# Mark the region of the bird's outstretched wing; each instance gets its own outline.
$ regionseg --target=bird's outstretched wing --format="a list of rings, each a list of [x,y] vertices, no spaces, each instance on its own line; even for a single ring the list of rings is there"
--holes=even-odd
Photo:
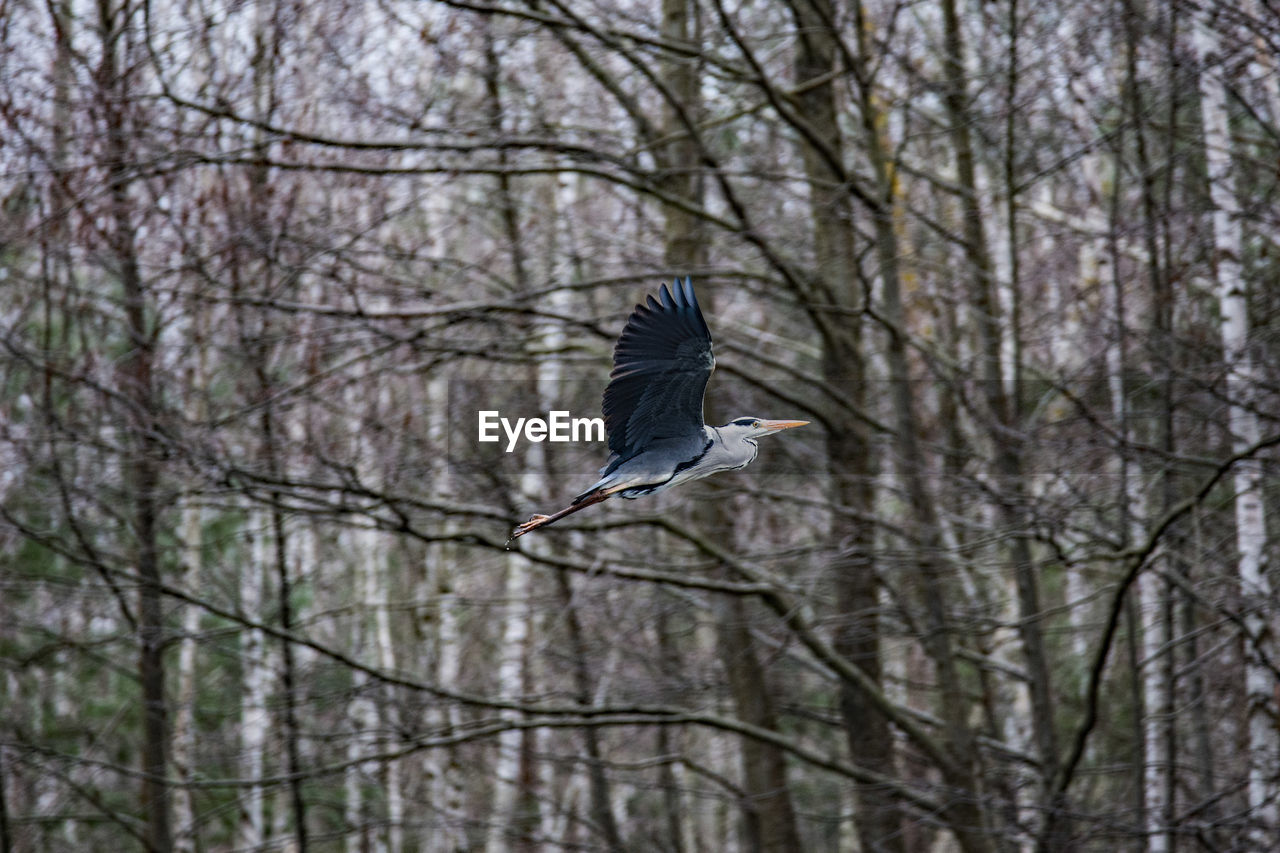
[[[704,391],[715,364],[709,330],[698,305],[689,278],[675,281],[670,291],[664,283],[656,299],[650,296],[632,312],[616,345],[611,380],[603,395],[603,411],[610,449],[620,461],[632,457],[656,439],[702,435]]]

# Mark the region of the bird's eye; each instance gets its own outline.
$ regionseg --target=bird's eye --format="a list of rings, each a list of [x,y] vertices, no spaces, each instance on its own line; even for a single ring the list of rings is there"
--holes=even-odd
[[[752,422],[752,427],[755,428],[760,428],[761,424],[759,420],[756,420]]]

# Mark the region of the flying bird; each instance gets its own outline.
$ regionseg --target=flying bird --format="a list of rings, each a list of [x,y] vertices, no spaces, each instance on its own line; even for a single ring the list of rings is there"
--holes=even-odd
[[[596,483],[575,498],[569,506],[551,515],[535,515],[515,529],[509,541],[616,495],[630,499],[652,494],[719,472],[743,469],[758,455],[757,438],[808,424],[803,420],[770,420],[754,417],[739,417],[717,428],[704,423],[703,400],[708,380],[715,366],[710,333],[689,279],[662,286],[656,299],[651,295],[632,312],[616,344],[610,381],[603,395],[603,413],[611,454]]]

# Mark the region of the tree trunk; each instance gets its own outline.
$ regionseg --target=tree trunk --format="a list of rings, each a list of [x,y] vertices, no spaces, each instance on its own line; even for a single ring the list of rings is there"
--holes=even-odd
[[[425,653],[419,659],[431,662],[434,666],[422,675],[429,682],[438,684],[445,690],[460,691],[463,647],[462,614],[455,588],[456,545],[447,540],[426,545],[424,581],[415,599],[430,603],[430,612],[423,617]],[[433,828],[431,835],[436,846],[427,846],[428,853],[466,849],[462,762],[453,748],[440,748],[424,753],[422,767]],[[433,376],[427,384],[425,408],[428,443],[435,451],[434,466],[430,476],[430,487],[433,494],[442,499],[452,496],[447,449],[449,438],[449,381],[442,376]],[[443,701],[425,709],[427,727],[446,735],[455,730],[460,721],[457,704]],[[456,529],[457,521],[446,518],[441,531],[446,537]]]
[[[354,556],[361,564],[356,569],[363,583],[360,598],[370,615],[362,621],[367,637],[369,663],[382,672],[398,672],[398,663],[391,623],[391,607],[400,599],[393,587],[394,581],[388,566],[389,554],[381,532],[373,529],[355,530],[357,546]],[[377,776],[384,795],[386,810],[385,830],[378,833],[387,850],[397,853],[403,849],[404,803],[401,759],[391,759],[380,763]],[[392,689],[381,683],[369,697],[373,706],[375,730],[383,734],[368,739],[374,751],[393,751],[397,744],[392,733],[403,731]],[[386,457],[366,439],[366,432],[358,419],[353,419],[353,433],[358,445],[353,454],[355,459],[372,460]],[[390,389],[376,376],[367,376],[363,386],[367,391],[375,388],[376,412],[392,412]],[[384,471],[375,469],[360,472],[361,480],[368,483],[384,483],[390,479]],[[349,411],[359,412],[359,403],[353,398]],[[299,535],[309,535],[304,529]]]
[[[751,738],[742,738],[740,742],[744,799],[742,812],[745,825],[746,849],[755,853],[794,853],[801,850],[787,779],[785,756],[777,747]],[[724,598],[717,607],[717,626],[721,656],[727,675],[737,718],[746,723],[773,731],[778,731],[778,720],[772,697],[749,627],[750,616],[744,601],[737,596]]]
[[[268,696],[272,677],[267,662],[268,649],[263,631],[249,627],[241,633],[240,656],[243,681],[239,729],[241,753],[240,775],[248,781],[239,809],[242,815],[240,841],[248,849],[259,849],[266,841],[265,790],[259,781],[265,776],[267,754],[271,747],[268,733],[274,728],[269,721]],[[266,578],[267,564],[265,521],[261,511],[251,508],[246,514],[250,540],[248,551],[240,568],[240,610],[248,619],[259,620],[263,614],[268,593]]]
[[[830,537],[841,546],[829,569],[840,612],[833,644],[838,652],[863,670],[874,684],[881,686],[879,583],[874,559],[873,490],[876,466],[867,425],[858,415],[867,405],[867,381],[862,339],[863,294],[855,248],[856,235],[852,199],[843,186],[848,175],[834,173],[827,157],[844,160],[835,72],[837,55],[832,4],[827,0],[794,0],[792,7],[797,32],[795,58],[797,105],[828,151],[819,153],[810,143],[802,147],[809,192],[816,265],[813,276],[818,291],[838,312],[824,325],[823,381],[846,402],[830,411],[827,461],[833,499],[841,511],[833,513]],[[894,744],[889,723],[857,686],[841,684],[840,708],[851,759],[859,766],[891,777],[895,775]],[[903,851],[902,812],[891,796],[878,786],[861,784],[855,787],[858,838],[862,851]]]
[[[655,158],[663,171],[660,177],[664,191],[699,204],[704,197],[703,184],[698,172],[700,161],[697,145],[670,104],[665,104],[660,125],[661,138],[670,140],[664,148],[655,149]],[[663,208],[665,272],[674,276],[690,275],[705,264],[706,249],[700,220],[672,205]],[[686,853],[685,827],[688,814],[684,791],[670,762],[664,761],[657,768],[666,819],[661,832],[666,847],[675,853]],[[666,86],[691,111],[701,102],[698,88],[699,72],[697,62],[689,57],[672,57],[663,62],[660,68]],[[661,31],[664,39],[676,44],[693,44],[697,29],[696,6],[688,0],[661,0]],[[681,655],[678,641],[671,636],[671,608],[685,609],[684,605],[668,601],[660,590],[655,592],[655,605],[660,611],[655,627],[658,633],[658,650],[663,662],[663,671],[671,675],[679,670]],[[665,726],[658,727],[654,735],[657,752],[664,757],[676,754],[671,745],[673,732]],[[660,554],[669,546],[668,537],[660,531],[651,546],[654,555]]]
[[[1130,398],[1125,378],[1131,369],[1129,350],[1129,313],[1125,296],[1125,279],[1120,272],[1122,259],[1119,244],[1119,230],[1122,226],[1120,188],[1117,184],[1110,191],[1107,248],[1110,270],[1108,286],[1114,333],[1108,345],[1106,357],[1110,412],[1123,448],[1116,461],[1117,503],[1121,510],[1118,525],[1118,540],[1125,548],[1143,538],[1142,520],[1148,513],[1147,493],[1140,483],[1140,469],[1129,456],[1127,447],[1134,439]],[[1159,799],[1158,779],[1149,784],[1148,774],[1156,765],[1147,758],[1155,755],[1158,744],[1154,739],[1158,730],[1147,710],[1150,702],[1159,699],[1160,681],[1152,682],[1153,668],[1140,665],[1143,658],[1158,652],[1154,627],[1144,626],[1143,613],[1156,599],[1155,591],[1156,578],[1149,575],[1136,579],[1134,592],[1126,606],[1126,625],[1131,633],[1128,641],[1132,700],[1134,708],[1133,799],[1138,849],[1147,849],[1147,840],[1156,836],[1159,818],[1151,809]],[[1103,191],[1099,180],[1096,185],[1101,196]]]
[[[1174,754],[1172,659],[1169,647],[1171,628],[1167,615],[1171,612],[1171,594],[1167,582],[1148,576],[1136,591],[1143,620],[1144,686],[1145,813],[1148,850],[1152,853],[1166,853],[1172,849],[1174,838],[1171,823],[1174,796],[1173,771]],[[1143,85],[1138,72],[1141,39],[1147,28],[1133,0],[1123,0],[1125,68],[1124,102],[1133,125],[1136,170],[1142,177],[1140,189],[1144,259],[1151,299],[1149,339],[1162,394],[1160,420],[1156,427],[1156,444],[1172,455],[1174,439],[1172,428],[1172,350],[1170,345],[1172,302],[1166,270],[1162,266],[1159,237],[1159,212],[1154,169],[1148,153],[1146,122],[1147,106],[1142,99]],[[1163,511],[1173,503],[1172,473],[1166,467],[1156,476],[1161,484],[1158,501]],[[1163,559],[1168,562],[1168,546]]]
[[[951,790],[943,816],[962,848],[969,853],[991,850],[979,778],[976,739],[968,721],[970,704],[957,669],[954,640],[946,603],[956,597],[941,555],[943,551],[937,512],[927,486],[925,457],[918,438],[920,430],[907,355],[907,320],[902,295],[899,240],[894,221],[896,193],[890,160],[880,135],[882,119],[866,63],[868,34],[861,2],[855,4],[858,67],[854,71],[863,143],[872,169],[875,188],[871,209],[880,272],[883,308],[879,315],[887,335],[886,350],[898,474],[902,481],[914,532],[915,555],[909,562],[923,602],[925,635],[921,641],[935,668],[940,690],[937,700],[950,757],[939,770]]]
[[[662,791],[664,823],[654,832],[664,838],[665,848],[675,853],[685,853],[696,846],[693,842],[696,836],[692,818],[683,806],[682,791],[684,787],[677,778],[677,771],[672,760],[665,760],[678,754],[669,726],[658,726],[655,733],[656,753],[663,757],[659,772],[659,785]],[[675,678],[683,665],[671,624],[670,605],[659,598],[654,603],[656,610],[654,629],[657,636],[656,650],[659,670],[663,676],[662,684],[665,690],[667,681]]]
[[[593,828],[603,839],[603,847],[611,853],[620,853],[624,848],[612,807],[609,782],[605,772],[604,754],[601,749],[599,730],[595,727],[589,726],[583,729],[583,746],[586,757],[590,805],[589,812]],[[592,676],[589,656],[569,574],[562,570],[557,573],[557,587],[571,654],[577,702],[585,709],[594,703],[595,681]]]
[[[1224,77],[1231,58],[1231,47],[1214,27],[1227,25],[1226,15],[1220,23],[1210,12],[1196,22],[1196,48],[1201,60],[1200,85],[1205,157],[1212,207],[1211,228],[1229,406],[1228,421],[1234,450],[1239,453],[1260,441],[1261,433],[1256,398],[1259,378],[1250,348],[1249,285],[1243,269],[1244,246],[1242,212],[1236,197],[1235,169],[1228,108],[1230,92]],[[1245,699],[1248,746],[1247,794],[1254,842],[1261,845],[1275,841],[1280,809],[1276,802],[1280,793],[1280,732],[1276,728],[1277,698],[1274,675],[1268,664],[1276,658],[1275,625],[1268,608],[1274,592],[1264,561],[1267,526],[1263,495],[1264,473],[1261,460],[1252,458],[1237,462],[1233,474],[1238,576],[1242,598],[1260,604],[1247,609],[1244,616]]]
[[[538,775],[534,766],[540,732],[534,729],[504,731],[498,738],[499,759],[494,773],[495,787],[486,850],[533,850],[536,846],[534,839],[541,815],[537,793]],[[530,652],[537,620],[531,601],[533,577],[528,560],[516,552],[506,554],[506,573],[501,597],[507,602],[499,643],[498,683],[500,695],[519,695],[532,687]],[[508,248],[511,280],[516,293],[525,293],[530,286],[517,200],[510,177],[502,170],[496,177],[498,215]],[[483,33],[485,54],[484,79],[490,131],[500,138],[503,133],[503,71],[492,20],[487,22]],[[521,494],[546,495],[544,445],[532,444],[527,454],[520,480]],[[508,163],[504,148],[498,153],[500,166]]]
[[[297,668],[292,639],[282,639],[280,644],[281,662],[281,689],[284,700],[284,732],[287,767],[289,774],[289,806],[293,822],[294,838],[298,853],[307,853],[309,843],[302,766],[297,691]],[[280,506],[282,495],[273,493],[270,511],[278,612],[281,630],[286,634],[292,633],[294,626],[292,594],[293,586],[288,567],[289,555],[283,512]],[[269,471],[274,481],[280,474],[275,464],[269,464]],[[268,429],[267,438],[269,443],[275,442]],[[269,423],[269,417],[264,415],[264,423]]]
[[[529,830],[535,821],[524,809],[536,804],[531,789],[534,779],[528,764],[532,757],[528,748],[529,740],[521,730],[513,729],[500,734],[497,740],[498,757],[493,770],[493,801],[490,811],[490,826],[485,851],[532,850],[528,837]],[[508,698],[520,697],[528,683],[527,672],[529,665],[527,658],[533,619],[530,603],[531,570],[523,556],[508,554],[506,575],[500,597],[507,602],[501,623],[501,632],[498,638],[497,667],[498,695]]]
[[[1051,674],[1040,626],[1042,615],[1035,563],[1028,539],[1030,525],[1024,508],[1031,503],[1024,487],[1023,456],[1020,442],[1023,431],[1018,410],[1016,383],[1013,396],[1008,395],[1002,357],[1001,311],[976,174],[975,154],[969,129],[974,120],[969,111],[963,38],[955,0],[942,0],[945,41],[944,66],[947,110],[956,165],[969,296],[978,332],[979,375],[987,406],[986,418],[1001,495],[996,509],[1008,539],[1018,604],[1018,628],[1026,661],[1033,733],[1040,765],[1043,819],[1037,847],[1047,851],[1061,850],[1069,837],[1069,829],[1061,825],[1066,813],[1063,802],[1052,793],[1059,766],[1059,758]],[[1016,340],[1017,328],[1010,331]],[[1013,368],[1016,382],[1018,367]]]
[[[196,638],[199,627],[199,609],[189,604],[182,608],[182,634],[178,650],[178,691],[172,741],[172,763],[177,774],[185,781],[192,781],[196,748],[195,714],[197,705]],[[203,508],[189,504],[182,509],[183,588],[194,591],[198,590],[203,580],[202,538]],[[182,788],[176,792],[174,804],[175,847],[178,853],[193,853],[197,849],[195,799],[192,789]]]
[[[157,403],[152,380],[156,344],[149,327],[146,289],[139,268],[129,186],[132,180],[128,109],[131,102],[130,83],[118,55],[132,11],[125,4],[116,9],[110,0],[97,0],[102,53],[97,73],[105,132],[112,225],[109,244],[122,290],[128,349],[120,370],[121,395],[131,402],[130,445],[125,475],[130,492],[135,568],[140,579],[138,620],[139,670],[143,724],[141,803],[145,817],[147,844],[152,853],[165,853],[172,849],[171,796],[167,780],[169,740],[164,653],[166,638],[157,537],[160,511],[157,430]]]
[[[701,163],[697,142],[692,130],[684,125],[673,105],[665,103],[661,134],[668,142],[657,154],[662,171],[661,180],[663,188],[672,195],[699,204],[703,196],[703,182],[699,174]],[[664,254],[669,274],[690,276],[706,263],[706,247],[700,218],[673,206],[664,208],[665,224],[665,241]],[[700,114],[699,61],[684,55],[663,61],[661,71],[666,87],[682,104],[686,114],[695,117]],[[693,0],[662,0],[662,36],[675,44],[696,45],[698,28],[697,7]]]
[[[787,779],[785,755],[775,746],[747,738],[739,739],[745,802],[741,804],[748,849],[765,853],[790,853],[801,850]],[[747,627],[746,606],[740,598],[723,599],[716,607],[718,653],[729,681],[736,716],[745,722],[775,730],[778,724],[767,682]],[[688,127],[670,104],[664,119],[664,137],[669,139],[663,165],[666,170],[664,185],[669,193],[699,203],[704,193],[698,173],[701,162],[694,128]],[[707,251],[699,219],[674,207],[666,208],[665,259],[672,274],[690,274],[705,265]],[[696,118],[701,114],[699,80],[695,61],[686,57],[666,62],[663,71],[668,89],[682,102],[684,115]],[[696,44],[697,6],[688,0],[663,0],[664,36],[680,43]],[[724,499],[700,501],[694,512],[702,529],[733,534],[731,519],[724,513]]]

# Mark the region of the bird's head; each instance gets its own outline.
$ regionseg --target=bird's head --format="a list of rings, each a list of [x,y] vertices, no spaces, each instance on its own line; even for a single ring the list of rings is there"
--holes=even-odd
[[[784,430],[807,425],[809,421],[799,420],[773,420],[751,417],[738,417],[722,427],[720,431],[735,433],[742,439],[747,440],[754,439],[761,436],[770,435]]]

